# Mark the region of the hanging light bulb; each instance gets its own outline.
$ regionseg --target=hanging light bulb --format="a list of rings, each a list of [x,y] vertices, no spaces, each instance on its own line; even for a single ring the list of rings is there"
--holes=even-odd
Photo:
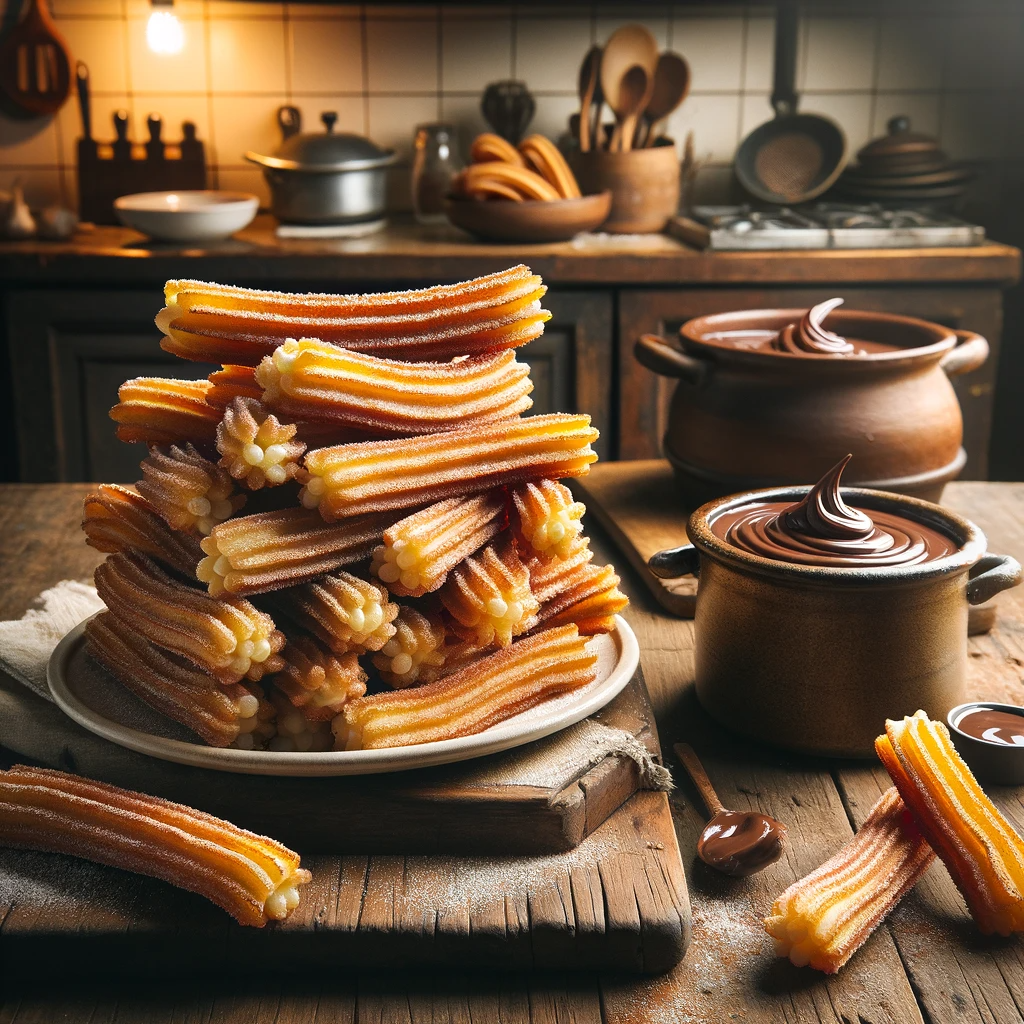
[[[147,24],[146,37],[150,50],[157,54],[170,55],[181,52],[184,46],[184,32],[181,24],[173,10],[173,0],[152,0],[152,11]]]

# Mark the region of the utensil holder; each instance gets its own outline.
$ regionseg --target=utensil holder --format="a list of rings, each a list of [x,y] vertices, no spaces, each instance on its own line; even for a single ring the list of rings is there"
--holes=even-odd
[[[583,194],[607,191],[612,193],[611,211],[601,230],[613,233],[657,233],[663,230],[671,217],[677,213],[680,195],[680,166],[674,143],[619,153],[597,150],[573,155],[573,168]]]

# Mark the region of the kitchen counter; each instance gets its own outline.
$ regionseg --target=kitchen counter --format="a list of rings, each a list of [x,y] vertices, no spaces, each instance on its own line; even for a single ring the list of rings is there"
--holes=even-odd
[[[62,985],[58,970],[45,986],[27,987],[5,977],[0,1017],[4,1024],[172,1021],[267,1024],[277,1021],[502,1022],[506,1024],[641,1024],[645,1022],[863,1022],[910,1024],[1008,1024],[1019,1020],[1024,978],[1021,941],[980,937],[946,871],[938,861],[846,967],[833,978],[777,960],[760,920],[786,885],[822,863],[846,842],[890,780],[878,764],[799,758],[733,739],[713,724],[700,708],[693,693],[693,623],[665,615],[592,519],[587,519],[597,561],[614,560],[633,603],[626,613],[640,643],[642,669],[652,697],[664,749],[683,739],[696,747],[725,805],[770,813],[789,825],[791,842],[783,859],[750,879],[724,879],[697,862],[693,853],[704,819],[696,794],[669,756],[678,786],[671,805],[690,890],[694,924],[692,944],[683,961],[666,975],[644,979],[627,975],[544,973],[544,950],[535,953],[538,971],[512,974],[444,971],[353,972],[340,963],[336,972],[306,976],[267,969],[260,980],[223,977],[203,984],[183,977],[177,985]],[[19,567],[0,594],[0,617],[20,615],[38,591],[66,577],[87,575],[100,557],[83,543],[77,526],[84,486],[0,487],[0,564]],[[1024,703],[1024,593],[1024,586],[1001,595],[994,632],[969,640],[968,693],[976,697]],[[974,520],[988,535],[992,550],[1024,558],[1024,484],[953,483],[945,493],[948,506]],[[140,878],[105,911],[129,921],[146,914],[145,889],[163,884]],[[1023,786],[993,789],[994,800],[1013,821],[1021,822]],[[393,876],[401,884],[403,859],[395,856]],[[0,892],[0,928],[7,912]]]
[[[0,278],[8,282],[62,284],[115,281],[126,286],[142,285],[181,275],[284,286],[287,282],[364,281],[439,281],[471,277],[524,261],[553,285],[645,285],[787,283],[991,283],[1009,287],[1020,276],[1020,251],[994,242],[971,248],[777,251],[773,252],[700,252],[666,235],[586,235],[570,242],[523,245],[481,244],[452,226],[425,227],[397,219],[380,232],[360,239],[318,240],[277,239],[270,215],[260,215],[249,227],[227,241],[195,246],[150,242],[133,230],[102,226],[62,243],[34,241],[0,243]]]

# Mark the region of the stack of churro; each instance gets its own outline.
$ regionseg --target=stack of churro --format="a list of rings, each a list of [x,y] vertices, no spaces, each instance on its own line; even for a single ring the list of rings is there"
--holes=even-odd
[[[105,485],[87,499],[83,524],[89,544],[110,555],[96,572],[97,589],[110,610],[88,626],[88,651],[113,679],[209,744],[286,752],[421,742],[479,731],[541,700],[593,680],[595,660],[586,648],[588,636],[611,630],[624,601],[613,568],[593,566],[581,522],[584,508],[560,480],[587,473],[597,435],[586,415],[532,414],[530,368],[513,351],[543,332],[545,285],[523,266],[460,284],[376,295],[287,294],[188,281],[168,281],[158,323],[166,350],[188,360],[220,362],[221,368],[202,380],[147,378],[126,382],[111,413],[122,439],[148,444],[136,490]],[[531,137],[510,162],[560,196],[576,188],[552,146]],[[486,139],[477,141],[486,166],[509,156],[488,155]]]
[[[557,147],[544,136],[536,134],[529,136],[516,147],[494,133],[483,133],[474,140],[470,151],[471,163],[456,179],[453,189],[457,195],[480,200],[531,201],[555,201],[580,197],[581,193],[574,175]]]

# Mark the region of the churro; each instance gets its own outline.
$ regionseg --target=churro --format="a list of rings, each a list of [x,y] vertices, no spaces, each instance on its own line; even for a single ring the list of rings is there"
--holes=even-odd
[[[380,541],[384,530],[395,520],[393,514],[374,514],[349,518],[332,525],[325,523],[316,511],[295,507],[231,519],[217,526],[201,543],[205,556],[196,568],[196,577],[207,585],[212,596],[262,593],[298,584],[368,557]]]
[[[373,550],[371,570],[396,595],[417,597],[436,590],[445,582],[449,571],[464,559],[478,550],[502,529],[506,516],[506,501],[503,492],[497,491],[468,497],[443,500],[399,521],[385,530],[382,543]]]
[[[240,736],[253,733],[259,724],[260,698],[241,684],[222,685],[211,676],[193,667],[180,658],[159,649],[125,623],[105,611],[87,623],[85,633],[88,651],[119,683],[161,714],[189,728],[211,746],[225,747],[234,744]]]
[[[259,836],[189,807],[56,771],[18,765],[0,773],[0,845],[67,854],[163,880],[206,897],[244,925],[262,927],[270,920],[284,920],[300,903],[299,887],[311,880],[310,872],[300,867],[300,856],[273,840]]]
[[[147,556],[135,552],[113,554],[95,570],[95,582],[98,594],[113,614],[150,642],[180,655],[226,685],[247,678],[257,682],[264,675],[279,671],[284,665],[279,653],[285,638],[275,627],[272,618],[243,599],[232,596],[217,600],[202,591],[170,578]]]
[[[141,464],[142,478],[136,485],[138,491],[174,530],[208,535],[217,524],[231,517],[245,504],[246,497],[238,492],[231,478],[223,469],[204,457],[189,443],[180,447],[172,445],[167,451],[155,447]]]
[[[177,380],[154,377],[140,377],[125,382],[118,390],[119,403],[110,410],[110,417],[117,422],[116,436],[122,441],[152,444],[168,444],[189,441],[210,446],[214,441],[220,413],[205,400],[211,384],[205,380]]]
[[[262,388],[256,380],[254,366],[223,365],[220,369],[209,374],[208,380],[211,386],[206,393],[206,400],[208,404],[223,411],[235,398],[253,398],[258,400],[262,398]]]
[[[311,339],[286,341],[260,363],[256,378],[263,388],[263,400],[268,408],[293,420],[323,420],[381,435],[423,434],[518,416],[532,406],[529,366],[516,360],[514,352],[506,350],[449,362],[409,362],[366,355]]]
[[[560,198],[565,199],[579,198],[581,194],[576,178],[556,145],[543,135],[533,134],[522,140],[518,146],[518,151],[524,159],[527,165],[553,186]]]
[[[307,446],[296,439],[297,428],[294,423],[283,423],[259,401],[251,398],[237,397],[228,404],[217,428],[217,448],[221,455],[220,464],[234,479],[241,481],[253,491],[265,486],[278,486],[295,477],[299,470],[299,461]]]
[[[372,355],[406,359],[445,359],[523,345],[540,335],[550,314],[539,305],[546,289],[540,278],[522,265],[459,284],[408,291],[367,295],[294,294],[262,291],[191,281],[169,281],[164,289],[167,305],[156,318],[166,350],[187,359],[254,366],[288,338],[310,337]]]
[[[305,508],[317,508],[328,521],[365,512],[405,508],[533,479],[583,476],[597,456],[589,445],[599,436],[586,415],[546,414],[406,439],[343,445],[311,451],[305,457],[306,474],[301,498]]]
[[[539,593],[546,595],[537,614],[537,623],[544,628],[573,622],[583,636],[611,632],[614,628],[614,617],[628,606],[628,599],[618,588],[620,580],[612,565],[596,566],[589,562],[589,546],[585,549],[587,557],[580,562],[580,557],[543,563],[538,560],[530,564],[531,583],[535,596]]]
[[[878,754],[927,841],[942,860],[963,896],[974,919],[982,933],[1007,936],[1024,930],[1024,842],[979,785],[953,745],[944,724],[930,720],[922,710],[911,717],[886,721],[886,734],[875,740]]]
[[[439,616],[429,611],[425,613],[403,605],[394,621],[395,635],[371,658],[382,679],[393,688],[399,689],[430,682],[438,678],[444,661],[445,628]]]
[[[268,692],[268,697],[276,710],[275,735],[267,742],[267,749],[277,752],[320,752],[332,749],[333,737],[330,719],[308,717],[305,708],[296,707],[285,693],[271,686]]]
[[[545,560],[536,556],[529,559],[527,563],[531,579],[531,588],[538,602],[543,605],[553,600],[580,578],[580,574],[593,557],[587,537],[576,535],[564,557],[557,559]]]
[[[491,162],[471,164],[458,174],[453,187],[458,193],[471,197],[479,193],[481,183],[495,183],[513,190],[521,195],[523,199],[535,201],[555,201],[561,198],[557,189],[538,173],[523,166],[519,166],[501,161],[489,161]]]
[[[510,644],[513,636],[525,632],[535,624],[539,604],[531,590],[529,570],[520,558],[510,537],[505,535],[503,539],[488,544],[476,554],[467,558],[452,570],[445,584],[438,592],[438,598],[453,620],[451,625],[454,632],[481,647],[494,644],[504,647]]]
[[[104,484],[85,498],[82,526],[88,544],[101,552],[112,553],[134,549],[149,555],[175,571],[191,578],[203,553],[195,537],[171,529],[164,518],[141,495],[120,486]]]
[[[586,510],[582,503],[574,500],[572,492],[564,485],[552,479],[526,482],[511,491],[516,514],[517,536],[530,554],[545,560],[555,557],[564,558],[569,554],[582,531],[581,519]]]
[[[314,635],[336,653],[376,651],[382,648],[395,633],[393,622],[399,611],[398,605],[388,600],[388,590],[382,585],[342,571],[336,571],[305,584],[277,591],[266,598],[274,610]]]
[[[879,799],[855,836],[835,855],[810,874],[787,888],[775,901],[771,915],[765,919],[765,928],[775,940],[778,956],[788,957],[795,966],[809,966],[829,974],[837,972],[857,951],[930,865],[935,855],[914,822],[895,788],[890,789]]]
[[[486,132],[478,134],[471,145],[470,154],[470,160],[474,163],[484,163],[492,161],[500,161],[509,163],[516,166],[525,167],[526,163],[521,153],[509,141],[494,133]]]
[[[596,675],[596,655],[587,651],[586,642],[570,624],[520,639],[509,647],[473,662],[454,674],[416,688],[364,697],[349,703],[333,725],[338,748],[347,750],[392,747],[454,738],[480,732],[543,701],[592,682]]]
[[[366,691],[366,674],[361,667],[354,652],[336,654],[313,637],[289,630],[283,654],[284,668],[270,680],[273,686],[285,694],[293,706],[301,709],[304,716],[311,721],[328,721],[338,714],[349,700],[362,696]],[[289,731],[288,725],[282,723],[280,706],[278,709],[277,731],[279,736]]]

